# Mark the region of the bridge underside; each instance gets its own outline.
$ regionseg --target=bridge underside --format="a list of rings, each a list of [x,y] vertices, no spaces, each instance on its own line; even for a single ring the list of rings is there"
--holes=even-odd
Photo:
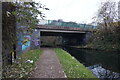
[[[86,34],[84,33],[71,33],[59,32],[47,32],[41,31],[41,36],[67,36],[65,37],[70,36],[71,37],[75,36],[80,37]]]
[[[53,43],[53,44],[57,43],[55,44],[59,43],[61,43],[57,45],[68,46],[77,46],[85,43],[84,42],[84,41],[86,33],[85,32],[71,31],[56,31],[58,30],[53,31],[47,30],[49,31],[45,30],[42,30],[44,31],[40,30],[41,39],[43,37],[45,38],[40,41],[42,42],[46,41],[46,38],[47,40],[50,44],[50,40],[54,39],[52,38],[53,37],[56,38],[54,37],[58,38],[54,40]],[[47,38],[48,36],[50,38]],[[53,36],[51,37],[49,36]]]

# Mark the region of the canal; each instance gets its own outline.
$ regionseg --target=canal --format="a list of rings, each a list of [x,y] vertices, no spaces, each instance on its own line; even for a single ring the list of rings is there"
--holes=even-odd
[[[120,78],[120,54],[117,52],[107,52],[101,51],[91,50],[81,49],[70,47],[64,47],[63,49],[69,53],[77,59],[80,63],[84,64],[87,68],[91,70],[96,77],[101,78]]]

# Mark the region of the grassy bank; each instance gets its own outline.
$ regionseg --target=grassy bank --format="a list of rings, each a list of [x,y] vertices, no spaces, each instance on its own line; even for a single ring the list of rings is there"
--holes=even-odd
[[[96,78],[92,73],[91,71],[86,68],[83,64],[79,63],[79,61],[78,61],[73,57],[65,51],[59,48],[55,48],[57,49],[54,49],[60,61],[60,63],[61,63],[64,70],[68,78]]]
[[[38,60],[40,55],[41,55],[42,51],[42,50],[37,49],[35,50],[31,50],[25,53],[22,53],[19,57],[18,55],[18,59],[14,60],[16,61],[11,65],[10,65],[3,67],[3,76],[2,74],[3,78],[26,78],[30,77],[30,72],[34,69],[36,61]]]

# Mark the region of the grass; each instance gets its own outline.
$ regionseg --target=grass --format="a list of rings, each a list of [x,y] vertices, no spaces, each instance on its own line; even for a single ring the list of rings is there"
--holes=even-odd
[[[96,78],[91,71],[86,68],[83,64],[79,63],[79,61],[78,61],[73,57],[65,51],[59,48],[55,48],[54,50],[56,53],[60,61],[60,63],[61,63],[65,73],[66,73],[67,77],[70,78]]]
[[[17,57],[20,59],[16,59],[14,63],[11,65],[9,65],[3,68],[3,76],[2,74],[3,78],[29,78],[31,74],[31,71],[35,68],[35,64],[37,60],[38,60],[40,55],[41,55],[42,51],[42,50],[37,49],[35,50],[31,50],[25,53],[23,53],[19,56]],[[27,60],[33,60],[33,63],[27,62]]]

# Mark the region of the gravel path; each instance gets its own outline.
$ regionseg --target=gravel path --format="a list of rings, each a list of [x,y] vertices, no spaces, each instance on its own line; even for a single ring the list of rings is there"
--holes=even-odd
[[[64,72],[58,59],[55,52],[51,49],[45,48],[43,49],[43,53],[40,57],[39,61],[37,63],[36,67],[32,73],[32,78],[66,78],[66,76]]]

